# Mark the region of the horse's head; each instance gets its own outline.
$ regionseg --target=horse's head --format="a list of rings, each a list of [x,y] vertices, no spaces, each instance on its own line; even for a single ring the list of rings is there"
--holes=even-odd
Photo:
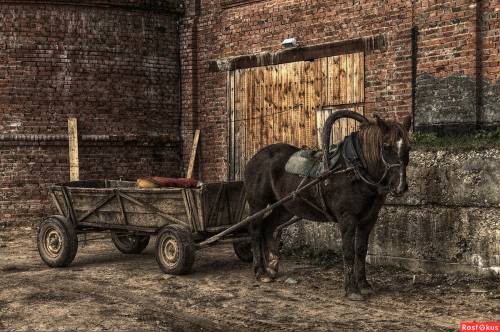
[[[363,149],[363,153],[367,164],[368,172],[373,175],[376,179],[380,179],[382,183],[389,187],[393,194],[399,196],[408,190],[406,175],[406,168],[408,164],[410,147],[408,134],[411,124],[411,117],[409,116],[404,119],[402,124],[392,121],[386,121],[375,115],[376,121],[362,127],[360,133]]]
[[[400,195],[407,191],[408,187],[406,179],[406,170],[409,160],[409,152],[410,148],[408,134],[411,123],[411,116],[405,118],[402,124],[392,121],[386,121],[375,115],[375,121],[369,121],[363,116],[357,113],[346,110],[341,110],[330,115],[325,121],[322,134],[322,143],[323,151],[329,151],[329,144],[332,127],[337,120],[343,118],[350,118],[360,122],[359,138],[361,143],[363,156],[365,163],[366,171],[371,179],[363,178],[365,182],[375,186],[384,193],[388,188],[396,195]],[[323,153],[323,165],[325,170],[330,169],[327,153]]]

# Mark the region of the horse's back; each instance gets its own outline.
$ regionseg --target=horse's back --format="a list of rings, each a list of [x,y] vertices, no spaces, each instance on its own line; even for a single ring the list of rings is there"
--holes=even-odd
[[[254,176],[257,171],[257,173],[265,171],[282,167],[283,169],[287,161],[292,154],[300,149],[290,144],[282,143],[275,143],[267,146],[258,151],[247,163],[245,170],[245,179],[247,179],[247,175],[250,176]]]
[[[275,200],[275,194],[273,188],[273,180],[280,174],[284,172],[285,165],[292,154],[300,149],[290,144],[282,143],[277,143],[265,147],[258,151],[246,164],[244,178],[248,202],[260,202],[264,205]]]

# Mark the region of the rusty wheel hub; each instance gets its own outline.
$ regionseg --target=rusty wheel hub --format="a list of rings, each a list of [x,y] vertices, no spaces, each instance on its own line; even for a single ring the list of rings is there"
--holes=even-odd
[[[48,254],[53,257],[57,257],[60,253],[63,247],[63,237],[59,230],[55,228],[50,228],[48,229],[47,229],[44,235],[45,240],[44,243],[44,248],[47,254]]]
[[[168,238],[163,241],[162,248],[164,249],[160,252],[162,252],[162,258],[166,265],[172,266],[176,264],[178,260],[179,256],[179,251],[178,244],[176,240],[172,238]]]

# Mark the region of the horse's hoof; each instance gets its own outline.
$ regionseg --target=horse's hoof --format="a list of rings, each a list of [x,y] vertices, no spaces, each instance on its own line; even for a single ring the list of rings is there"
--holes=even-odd
[[[362,301],[366,299],[360,294],[358,293],[348,293],[350,294],[346,295],[346,298],[351,301]]]
[[[266,268],[267,275],[272,278],[276,278],[277,274],[277,270],[270,268]]]
[[[273,279],[271,277],[267,276],[263,275],[265,276],[260,276],[258,277],[258,281],[262,282],[263,283],[269,283],[273,282]]]
[[[372,287],[365,287],[360,289],[360,293],[363,295],[373,295],[375,292]]]

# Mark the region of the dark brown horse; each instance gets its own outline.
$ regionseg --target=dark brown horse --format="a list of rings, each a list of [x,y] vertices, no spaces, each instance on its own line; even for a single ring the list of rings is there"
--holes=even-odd
[[[412,118],[407,117],[402,125],[392,121],[385,121],[377,117],[372,123],[361,115],[348,111],[338,111],[330,116],[325,123],[322,135],[323,151],[329,151],[329,140],[332,126],[337,119],[344,117],[356,119],[362,123],[358,132],[352,136],[359,155],[359,161],[349,158],[348,153],[342,153],[339,162],[342,168],[348,170],[332,175],[318,185],[304,191],[296,198],[275,209],[268,215],[251,223],[249,227],[252,236],[253,266],[257,279],[263,282],[270,282],[275,278],[278,271],[279,255],[279,242],[281,234],[281,227],[294,216],[309,220],[323,222],[338,222],[342,236],[344,271],[344,285],[347,297],[352,300],[363,300],[362,294],[370,294],[374,291],[366,279],[365,264],[369,235],[376,221],[387,194],[391,192],[396,195],[401,195],[408,189],[406,181],[406,169],[409,159],[409,148],[408,132]],[[245,184],[248,202],[252,213],[262,210],[295,190],[310,179],[285,172],[285,165],[292,154],[298,151],[297,147],[286,144],[273,144],[262,149],[247,163],[245,173]],[[331,169],[328,158],[323,157],[323,170]],[[339,148],[344,151],[342,147],[348,143],[346,138]]]

